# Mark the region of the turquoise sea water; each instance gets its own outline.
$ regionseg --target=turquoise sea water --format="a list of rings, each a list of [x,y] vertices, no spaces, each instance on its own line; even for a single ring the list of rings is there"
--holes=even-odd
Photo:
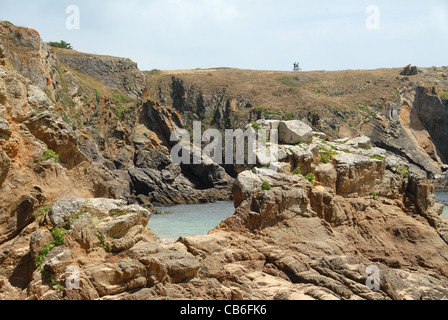
[[[183,205],[156,207],[157,210],[164,212],[171,212],[171,214],[161,215],[152,215],[148,225],[151,229],[159,235],[162,240],[173,240],[177,239],[181,236],[188,236],[205,235],[222,221],[234,214],[235,211],[233,202],[217,202],[217,203],[190,205]],[[448,216],[448,191],[438,191],[435,192],[437,202],[445,205],[444,213]]]
[[[436,202],[440,203],[445,205],[444,214],[448,216],[448,191],[444,190],[436,190],[435,192],[436,198]]]
[[[153,231],[159,235],[162,240],[170,240],[177,239],[181,236],[189,236],[204,235],[217,226],[225,219],[234,214],[235,210],[233,202],[216,202],[216,203],[192,205],[181,205],[161,207],[154,207],[158,210],[164,212],[171,212],[171,214],[157,215],[152,215],[148,225]]]

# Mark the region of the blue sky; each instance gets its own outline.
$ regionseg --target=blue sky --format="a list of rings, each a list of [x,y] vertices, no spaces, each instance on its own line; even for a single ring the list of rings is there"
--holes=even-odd
[[[166,70],[223,67],[264,70],[291,70],[294,61],[298,61],[304,70],[374,69],[378,68],[401,67],[410,63],[422,67],[448,65],[448,0],[412,0],[377,1],[373,0],[319,0],[311,1],[287,0],[77,0],[0,0],[0,19],[36,29],[45,41],[67,40],[78,51],[116,56],[127,57],[137,62],[141,70],[161,69]],[[80,29],[70,30],[66,28],[66,20],[71,16],[65,12],[69,5],[79,6]],[[365,9],[372,5],[377,6],[379,15],[379,29],[368,30],[366,22],[371,16]]]

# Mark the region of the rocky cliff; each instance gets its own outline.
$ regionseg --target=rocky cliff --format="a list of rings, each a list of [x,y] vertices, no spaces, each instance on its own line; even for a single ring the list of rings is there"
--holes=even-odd
[[[418,71],[401,76],[399,69],[384,69],[365,71],[308,72],[295,73],[226,69],[220,69],[162,72],[148,72],[150,83],[149,90],[154,98],[163,101],[182,114],[188,127],[193,120],[200,120],[207,125],[221,129],[238,127],[243,128],[249,123],[260,119],[271,120],[286,120],[299,119],[311,126],[316,130],[324,132],[332,139],[365,135],[371,138],[375,145],[392,151],[405,157],[414,164],[419,166],[442,188],[445,183],[445,148],[442,141],[445,135],[446,119],[445,114],[448,92],[447,67],[438,68],[413,68]]]
[[[282,169],[275,173],[260,166],[243,172],[238,176],[233,189],[236,212],[206,236],[182,237],[173,243],[164,243],[146,226],[151,214],[146,209],[119,200],[101,199],[70,200],[62,198],[41,212],[20,233],[16,239],[3,243],[0,260],[2,264],[0,297],[19,299],[138,299],[260,299],[377,300],[400,299],[423,300],[444,299],[448,292],[448,219],[442,215],[443,206],[434,203],[433,186],[422,174],[422,170],[388,151],[374,147],[367,137],[330,142],[314,137],[297,145],[281,145],[277,166]],[[369,289],[370,269],[377,270],[376,289]],[[268,125],[259,121],[260,126]]]
[[[161,99],[164,90],[161,85],[157,101],[150,99],[151,84],[130,60],[52,49],[46,46],[35,31],[2,22],[0,28],[0,299],[70,300],[93,299],[393,299],[445,299],[448,293],[448,223],[442,212],[444,207],[434,202],[434,185],[427,178],[430,165],[444,162],[443,131],[430,120],[443,118],[445,102],[414,85],[392,99],[369,118],[371,122],[358,122],[370,112],[357,114],[326,106],[327,116],[306,110],[305,122],[279,118],[302,118],[297,114],[279,114],[250,103],[258,95],[256,87],[249,98],[229,87],[210,95],[186,88],[186,82],[170,78],[172,106],[169,99]],[[173,130],[187,126],[192,119],[209,119],[209,124],[221,129],[236,126],[253,131],[278,128],[280,140],[278,158],[266,165],[257,150],[257,166],[241,166],[234,181],[221,166],[204,157],[199,165],[180,165],[172,162],[169,153],[173,145],[169,138]],[[147,227],[152,211],[150,203],[197,203],[234,198],[235,214],[205,236],[183,237],[172,243],[164,243]],[[325,93],[336,99],[346,92],[368,94],[385,88],[373,83],[355,87],[348,84],[342,89],[325,85]],[[294,96],[294,87],[313,80],[302,76],[281,78],[283,85],[277,88],[275,97]],[[411,146],[421,146],[421,158],[414,158],[391,143],[401,135],[396,130],[403,130]],[[365,136],[353,137],[363,128],[385,135],[384,149],[376,147],[378,142]],[[378,288],[372,291],[368,285],[372,275],[368,270],[378,270],[374,276]],[[339,126],[343,120],[354,121],[353,125]],[[440,141],[428,137],[441,134]],[[441,117],[426,116],[429,111]]]
[[[157,203],[196,203],[230,199],[233,179],[218,165],[214,166],[215,174],[205,181],[200,173],[202,165],[183,167],[173,164],[169,155],[172,145],[170,141],[171,131],[184,126],[181,116],[170,108],[152,101],[148,93],[146,76],[138,70],[136,63],[127,59],[79,53],[73,50],[55,49],[44,44],[36,31],[11,25],[3,22],[0,26],[0,42],[5,72],[9,70],[8,77],[4,79],[5,94],[1,103],[7,109],[2,113],[1,134],[10,141],[14,141],[9,128],[15,123],[24,122],[36,139],[43,143],[38,151],[31,143],[24,147],[23,153],[35,154],[28,160],[36,162],[37,155],[41,156],[46,149],[53,151],[59,158],[59,163],[70,169],[77,167],[84,159],[93,164],[109,179],[116,181],[120,188],[114,191],[113,197],[122,198],[142,204]],[[65,130],[60,137],[44,129],[48,127],[56,131]],[[110,196],[99,193],[95,196]],[[33,166],[27,162],[26,167]]]

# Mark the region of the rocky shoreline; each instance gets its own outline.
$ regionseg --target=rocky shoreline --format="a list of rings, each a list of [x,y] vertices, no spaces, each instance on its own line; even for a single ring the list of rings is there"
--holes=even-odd
[[[165,106],[151,99],[146,77],[127,59],[86,55],[72,51],[59,53],[45,45],[36,31],[0,22],[0,216],[0,300],[170,300],[177,299],[200,300],[444,300],[448,295],[448,221],[442,206],[434,201],[434,189],[443,183],[435,184],[427,168],[433,166],[443,180],[443,168],[428,160],[434,145],[427,145],[426,153],[418,153],[426,163],[391,148],[391,141],[400,137],[392,134],[381,149],[377,140],[363,135],[334,139],[299,120],[256,119],[244,128],[248,130],[278,129],[280,140],[278,158],[267,166],[257,154],[257,164],[223,167],[205,157],[196,165],[174,164],[169,155],[173,144],[169,136],[178,128],[189,128],[176,106]],[[204,236],[182,237],[172,243],[165,243],[147,226],[152,214],[152,204],[199,203],[231,199],[235,202],[235,214]],[[429,137],[417,129],[413,112],[403,113],[400,121],[413,118],[412,126],[403,126],[411,146],[416,146],[415,136],[425,142]],[[423,96],[410,93],[411,98],[403,94],[403,99],[412,112],[416,107],[414,98],[423,99],[421,114],[431,105],[437,109],[439,100],[426,101]],[[378,270],[375,291],[368,287],[371,268]],[[394,127],[392,121],[385,124],[386,131]],[[246,101],[240,100],[242,108],[250,107]]]

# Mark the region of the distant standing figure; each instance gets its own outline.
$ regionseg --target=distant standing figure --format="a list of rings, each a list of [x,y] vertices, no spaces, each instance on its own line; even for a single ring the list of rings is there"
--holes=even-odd
[[[294,71],[300,71],[299,63],[295,62],[297,63],[294,63]]]

